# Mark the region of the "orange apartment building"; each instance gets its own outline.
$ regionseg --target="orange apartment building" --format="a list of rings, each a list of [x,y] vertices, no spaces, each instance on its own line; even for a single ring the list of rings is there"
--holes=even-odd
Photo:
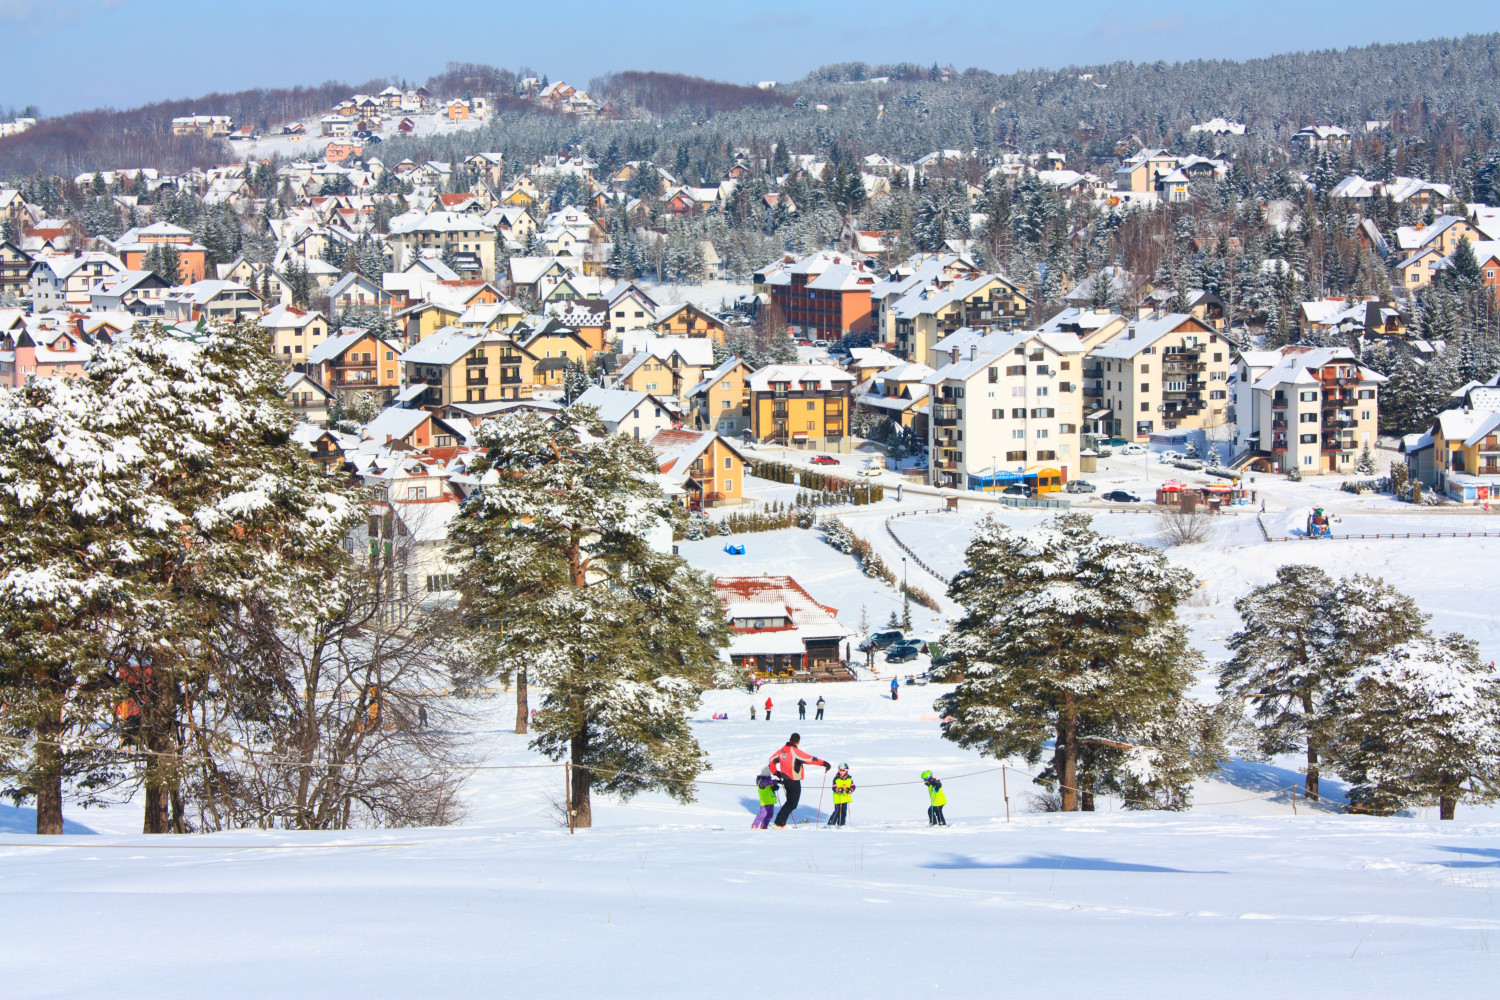
[[[874,327],[871,293],[877,281],[876,274],[846,254],[821,250],[800,260],[782,261],[756,274],[753,280],[756,291],[766,293],[796,334],[809,339],[838,339],[846,334],[868,332]]]

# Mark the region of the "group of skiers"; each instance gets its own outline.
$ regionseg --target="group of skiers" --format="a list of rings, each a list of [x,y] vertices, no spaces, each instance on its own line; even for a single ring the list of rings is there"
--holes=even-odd
[[[823,720],[826,703],[820,695],[815,703],[815,720]],[[764,704],[765,719],[770,722],[772,715],[772,711],[774,706],[773,699],[768,695]],[[805,699],[799,699],[797,703],[799,720],[806,720],[807,703]],[[750,709],[750,717],[753,722],[756,718],[756,705],[752,703]]]
[[[762,769],[756,780],[760,807],[751,827],[757,829],[767,829],[773,822],[776,829],[783,829],[799,803],[805,765],[822,766],[826,772],[833,768],[828,762],[813,756],[800,748],[800,734],[792,733],[785,745],[773,754],[767,766]],[[853,792],[857,790],[847,764],[841,762],[833,779],[833,808],[827,826],[845,827]],[[930,770],[922,771],[921,778],[929,796],[928,818],[930,826],[947,826],[942,808],[947,804],[942,784]],[[776,810],[778,787],[784,791],[785,797],[780,809]],[[818,715],[822,716],[822,701],[820,697]]]

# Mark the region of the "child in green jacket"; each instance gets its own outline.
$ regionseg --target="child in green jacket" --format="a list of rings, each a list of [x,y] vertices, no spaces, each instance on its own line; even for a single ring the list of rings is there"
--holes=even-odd
[[[848,806],[852,799],[852,792],[856,789],[847,764],[840,764],[833,781],[833,811],[827,825],[842,827],[846,825]]]
[[[943,814],[943,808],[946,804],[946,798],[940,780],[934,777],[932,772],[930,770],[922,772],[921,777],[928,790],[930,802],[928,811],[929,825],[947,825]]]
[[[760,808],[752,824],[752,828],[759,829],[767,829],[776,808],[777,803],[776,790],[780,784],[767,767],[762,769],[756,783],[759,797]]]

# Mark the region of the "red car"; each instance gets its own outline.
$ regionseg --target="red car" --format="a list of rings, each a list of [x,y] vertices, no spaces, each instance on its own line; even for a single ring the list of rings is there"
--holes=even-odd
[[[817,465],[839,465],[838,460],[826,455],[817,455],[811,459],[811,463]]]

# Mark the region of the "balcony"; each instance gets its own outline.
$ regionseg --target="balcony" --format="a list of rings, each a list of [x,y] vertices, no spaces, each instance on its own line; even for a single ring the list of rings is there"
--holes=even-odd
[[[1342,417],[1330,418],[1325,416],[1322,422],[1322,427],[1326,430],[1331,430],[1345,428],[1351,428],[1355,426],[1356,422],[1353,417]]]
[[[1272,426],[1273,431],[1286,431],[1288,428],[1288,422],[1284,419],[1273,419],[1271,427]]]
[[[1342,440],[1336,437],[1323,437],[1321,450],[1325,453],[1330,453],[1344,451],[1352,451],[1355,443],[1351,440]]]
[[[1082,395],[1086,398],[1102,398],[1104,393],[1103,387],[1089,387],[1085,386],[1082,391]]]
[[[1285,452],[1288,450],[1287,437],[1273,437],[1272,446],[1271,450],[1274,452]]]
[[[1190,362],[1181,362],[1170,360],[1170,356],[1165,365],[1165,372],[1168,374],[1176,374],[1198,372],[1205,371],[1207,366],[1205,362],[1194,361]]]
[[[486,386],[491,383],[486,373],[481,373],[477,376],[471,372],[465,382],[465,386]]]
[[[932,423],[937,426],[954,426],[959,420],[959,407],[951,405],[937,405],[932,408]]]
[[[934,437],[933,442],[935,447],[942,448],[955,448],[959,445],[956,435],[948,434],[946,435],[938,435]]]
[[[477,358],[473,357],[466,358],[466,365],[470,367],[484,367],[487,363],[487,359],[481,356]]]
[[[1102,378],[1105,370],[1101,367],[1094,367],[1092,368],[1084,368],[1082,372],[1083,378]]]
[[[1500,476],[1500,465],[1480,465],[1477,469],[1475,474],[1485,476]]]
[[[1274,398],[1271,405],[1273,410],[1286,410],[1289,405],[1289,401],[1284,398]]]
[[[932,462],[932,466],[937,469],[943,471],[957,471],[959,464],[956,460],[947,460],[942,459]]]

